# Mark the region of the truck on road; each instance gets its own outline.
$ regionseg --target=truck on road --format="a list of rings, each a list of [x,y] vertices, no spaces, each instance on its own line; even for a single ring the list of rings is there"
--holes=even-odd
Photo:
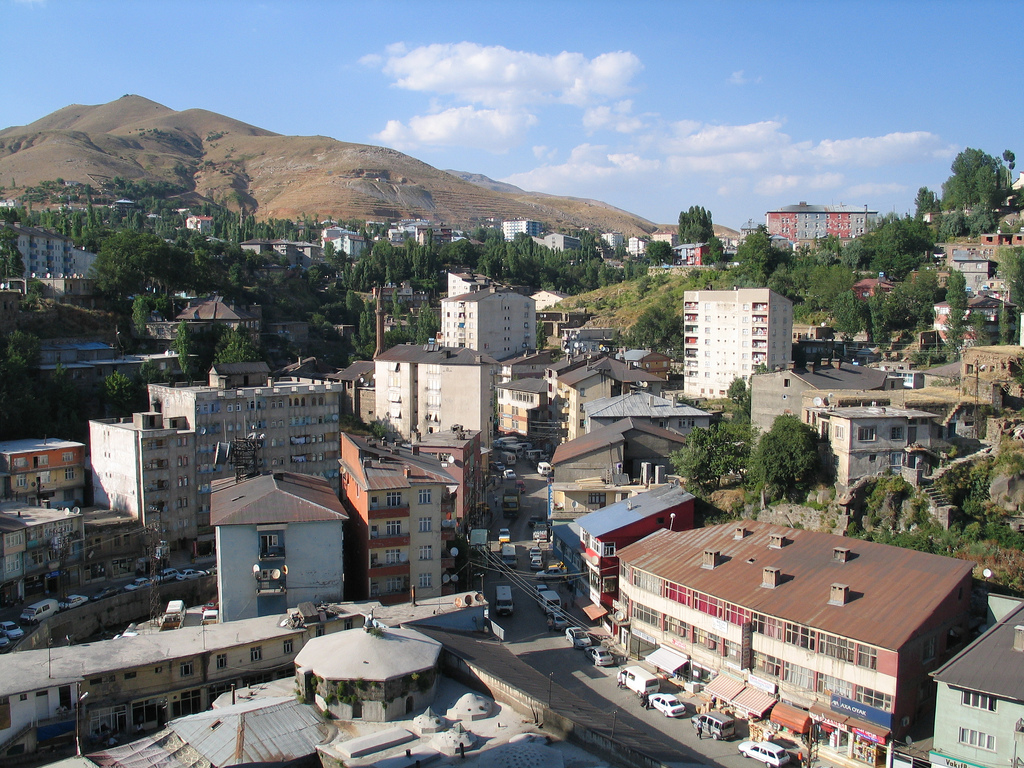
[[[520,510],[520,490],[514,486],[504,488],[502,498],[502,504],[503,516],[507,518],[513,518],[517,516]]]

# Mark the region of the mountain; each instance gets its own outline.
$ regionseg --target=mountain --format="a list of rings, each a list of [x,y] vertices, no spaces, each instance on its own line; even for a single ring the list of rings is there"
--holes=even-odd
[[[530,193],[477,175],[443,171],[389,148],[345,142],[322,136],[283,136],[203,109],[176,111],[140,96],[128,95],[104,105],[70,105],[30,124],[0,130],[0,182],[5,197],[13,197],[43,181],[60,179],[96,184],[115,176],[135,181],[165,181],[181,187],[183,205],[208,200],[263,217],[292,218],[302,215],[367,220],[421,216],[463,228],[494,219],[530,218],[540,220],[555,229],[589,228],[638,235],[655,231],[654,223],[598,201]]]

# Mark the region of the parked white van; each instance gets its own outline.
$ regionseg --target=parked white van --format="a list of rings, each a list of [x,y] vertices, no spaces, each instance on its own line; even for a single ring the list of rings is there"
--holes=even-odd
[[[512,614],[514,610],[514,605],[511,586],[507,584],[499,584],[495,586],[495,608],[496,614],[500,616]]]
[[[538,593],[539,602],[540,606],[545,613],[552,613],[561,609],[561,602],[559,594],[552,590],[543,590]]]
[[[537,466],[537,470],[538,474],[546,477],[551,474],[552,470],[552,465],[548,462],[539,462]]]
[[[59,609],[59,605],[58,600],[50,598],[32,604],[26,607],[21,614],[20,618],[23,623],[36,624],[45,619],[56,614]]]
[[[643,696],[645,693],[650,694],[657,693],[660,689],[660,681],[658,677],[637,666],[630,666],[621,670],[617,677],[618,684],[634,692],[639,696]]]

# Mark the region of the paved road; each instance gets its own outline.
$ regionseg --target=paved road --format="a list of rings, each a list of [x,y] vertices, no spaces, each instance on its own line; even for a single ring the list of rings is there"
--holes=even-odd
[[[528,488],[523,497],[523,508],[515,521],[505,521],[498,516],[492,528],[492,539],[496,541],[498,528],[509,527],[519,555],[519,567],[503,574],[495,567],[486,578],[486,594],[492,594],[494,582],[512,583],[515,606],[514,615],[495,619],[505,629],[505,643],[522,659],[539,671],[549,676],[553,683],[602,708],[616,713],[617,720],[657,736],[664,749],[658,757],[667,762],[701,763],[729,768],[761,768],[739,754],[737,744],[747,737],[745,721],[739,721],[739,738],[729,741],[699,740],[687,717],[678,719],[667,718],[655,710],[643,710],[635,694],[616,686],[616,674],[627,662],[619,656],[617,666],[604,668],[594,667],[585,652],[571,647],[562,632],[548,632],[545,615],[534,600],[536,575],[528,569],[527,550],[534,545],[527,521],[531,514],[546,514],[546,479],[530,472],[531,468],[521,461],[515,469]],[[579,609],[571,608],[569,612],[571,623],[592,631],[596,640],[610,646],[611,638],[593,625]],[[692,714],[695,699],[680,693],[680,698],[689,702],[688,713]],[[663,690],[668,692],[674,687],[663,682]]]

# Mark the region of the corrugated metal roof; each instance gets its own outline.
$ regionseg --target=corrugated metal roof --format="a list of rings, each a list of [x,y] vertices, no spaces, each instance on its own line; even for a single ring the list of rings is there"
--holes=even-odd
[[[690,417],[706,417],[712,415],[708,412],[685,404],[677,404],[670,400],[647,392],[636,392],[620,396],[603,398],[584,403],[584,410],[590,418],[622,418],[631,417],[654,418]]]
[[[678,433],[629,418],[625,418],[610,425],[600,427],[574,440],[561,444],[556,448],[552,460],[553,465],[567,462],[584,455],[625,441],[626,432],[636,431],[663,438],[682,445],[685,443],[685,438]]]
[[[667,485],[630,497],[578,518],[576,522],[582,530],[595,537],[599,537],[650,516],[693,499],[693,495],[676,485]]]
[[[1017,626],[1024,624],[1024,602],[966,648],[932,674],[936,680],[956,687],[1007,698],[1017,702],[1024,701],[1024,652],[1013,649]]]
[[[971,562],[886,545],[748,520],[682,532],[659,531],[618,551],[620,561],[669,580],[755,611],[893,650],[898,649],[918,632],[918,628],[952,594],[955,599],[963,586],[961,598],[966,613],[970,592]],[[829,605],[830,585],[834,583],[849,585],[849,601],[844,605]],[[763,568],[779,568],[781,584],[774,588],[761,587]],[[719,563],[713,570],[702,567],[704,550],[720,551]],[[771,534],[783,534],[787,542],[780,550],[769,547]],[[850,557],[844,564],[833,557],[837,547],[850,549]],[[748,533],[741,539],[734,538],[735,530],[742,526]]]
[[[383,636],[379,637],[364,630],[338,632],[309,640],[295,658],[295,666],[311,669],[319,676],[331,680],[363,680],[384,681],[434,667],[440,655],[441,643],[413,629],[391,627],[383,631]]]
[[[602,374],[616,381],[628,383],[643,382],[656,382],[663,383],[663,379],[641,369],[631,367],[621,361],[606,357],[602,357],[585,365],[558,376],[559,382],[568,386],[572,386],[597,374]]]
[[[538,393],[547,392],[548,384],[543,378],[526,378],[495,385],[497,389],[501,389],[534,393]]]
[[[214,490],[211,501],[211,525],[244,525],[291,522],[343,521],[349,518],[330,484],[322,478],[288,472],[279,472],[269,475],[262,475],[236,483],[230,482]]]
[[[250,701],[223,708],[215,709],[171,721],[168,726],[185,742],[217,767],[255,763],[272,763],[289,761],[313,754],[317,745],[327,740],[333,730],[323,722],[312,707],[299,703],[292,697],[277,697]]]
[[[447,347],[435,344],[420,345],[412,344],[399,344],[385,351],[375,358],[375,361],[446,365],[471,365],[492,364],[497,365],[497,361],[492,357],[467,348],[459,348]]]

